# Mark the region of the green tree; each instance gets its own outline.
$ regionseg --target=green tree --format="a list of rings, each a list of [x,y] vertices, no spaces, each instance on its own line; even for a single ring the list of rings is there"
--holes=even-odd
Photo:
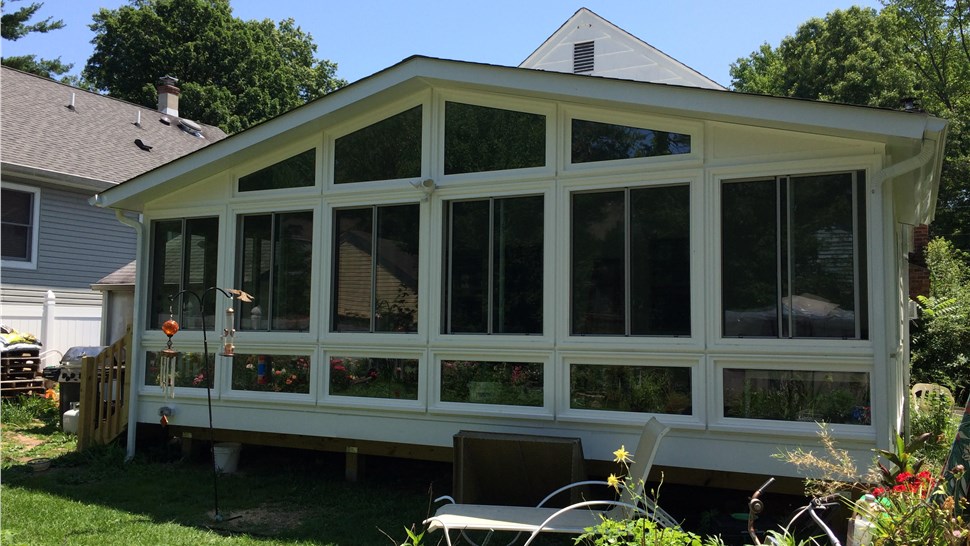
[[[83,72],[83,77],[99,90],[111,96],[146,105],[154,105],[156,101],[155,83],[163,75],[177,76],[181,90],[180,115],[220,127],[228,132],[236,132],[278,115],[336,89],[347,83],[335,77],[336,63],[315,59],[316,47],[311,37],[290,18],[276,23],[268,19],[244,21],[233,16],[229,0],[131,0],[129,5],[114,10],[102,9],[93,16],[94,51]]]
[[[958,392],[970,388],[970,268],[967,255],[945,239],[936,238],[927,245],[926,262],[930,272],[930,296],[919,296],[920,317],[913,329],[911,373],[913,382],[929,382],[943,384]]]
[[[51,17],[36,23],[28,23],[42,7],[43,3],[33,3],[11,12],[6,11],[6,2],[0,0],[0,11],[4,12],[0,20],[0,35],[4,40],[15,41],[33,32],[44,33],[65,27],[62,20],[53,21]],[[68,72],[73,65],[65,65],[59,59],[42,59],[33,54],[25,55],[2,58],[2,65],[50,78]],[[12,3],[21,0],[8,0]]]
[[[949,238],[960,248],[970,251],[970,136],[966,135],[970,120],[970,47],[964,36],[970,19],[966,0],[884,0],[884,9],[878,12],[870,8],[855,7],[831,12],[824,18],[809,19],[775,49],[766,44],[746,58],[740,59],[731,66],[732,87],[739,91],[900,109],[903,99],[915,98],[917,107],[950,121],[936,216],[932,229],[934,234]]]

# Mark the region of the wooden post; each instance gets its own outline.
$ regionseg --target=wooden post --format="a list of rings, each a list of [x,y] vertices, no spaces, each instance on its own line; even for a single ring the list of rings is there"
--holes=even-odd
[[[78,431],[78,451],[82,451],[93,444],[96,424],[98,417],[98,405],[97,396],[98,392],[97,381],[97,370],[94,357],[83,357],[81,361],[79,414]]]

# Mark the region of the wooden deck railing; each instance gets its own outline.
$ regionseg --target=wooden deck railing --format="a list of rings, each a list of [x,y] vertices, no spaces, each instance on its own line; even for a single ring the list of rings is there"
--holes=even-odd
[[[128,422],[129,396],[130,388],[129,359],[131,355],[132,334],[130,327],[126,335],[101,352],[97,357],[82,357],[81,375],[78,438],[78,451],[95,445],[108,444],[126,430]]]

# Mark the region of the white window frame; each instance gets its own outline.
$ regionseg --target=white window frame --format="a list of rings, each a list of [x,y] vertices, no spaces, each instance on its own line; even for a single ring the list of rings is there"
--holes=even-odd
[[[0,260],[0,265],[4,268],[36,270],[38,262],[40,221],[40,208],[41,192],[40,188],[11,183],[3,182],[3,189],[7,189],[32,194],[30,260],[14,260],[6,259]]]

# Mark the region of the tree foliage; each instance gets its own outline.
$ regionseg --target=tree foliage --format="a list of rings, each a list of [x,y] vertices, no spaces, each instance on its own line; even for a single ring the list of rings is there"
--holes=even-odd
[[[970,388],[970,268],[967,255],[945,239],[937,238],[928,244],[926,251],[926,262],[930,272],[930,296],[919,296],[920,318],[913,329],[911,374],[914,382],[930,382],[945,385],[959,392]]]
[[[33,32],[44,33],[65,27],[62,20],[53,20],[49,17],[42,21],[33,23],[28,23],[42,7],[44,3],[32,3],[9,13],[6,8],[6,2],[0,0],[0,8],[3,12],[0,22],[0,35],[4,40],[15,41]],[[54,59],[42,59],[32,54],[2,58],[2,64],[16,69],[50,78],[63,74],[70,70],[73,65],[61,63],[60,58]],[[12,3],[21,0],[8,0]]]
[[[970,20],[967,0],[884,0],[882,11],[856,7],[831,12],[824,18],[811,19],[802,25],[776,48],[764,43],[759,50],[731,65],[732,87],[739,91],[900,109],[903,99],[914,98],[921,109],[950,121],[944,165],[933,232],[951,239],[959,248],[970,249],[970,137],[967,133],[970,119],[970,47],[965,38]]]
[[[99,90],[117,98],[152,106],[156,104],[155,84],[161,76],[172,75],[180,80],[180,115],[234,132],[275,116],[336,89],[346,83],[335,77],[336,63],[315,59],[316,47],[311,37],[290,18],[276,23],[268,19],[244,21],[233,16],[229,0],[130,0],[130,4],[114,10],[102,9],[93,16],[94,51],[83,72],[83,77]]]

